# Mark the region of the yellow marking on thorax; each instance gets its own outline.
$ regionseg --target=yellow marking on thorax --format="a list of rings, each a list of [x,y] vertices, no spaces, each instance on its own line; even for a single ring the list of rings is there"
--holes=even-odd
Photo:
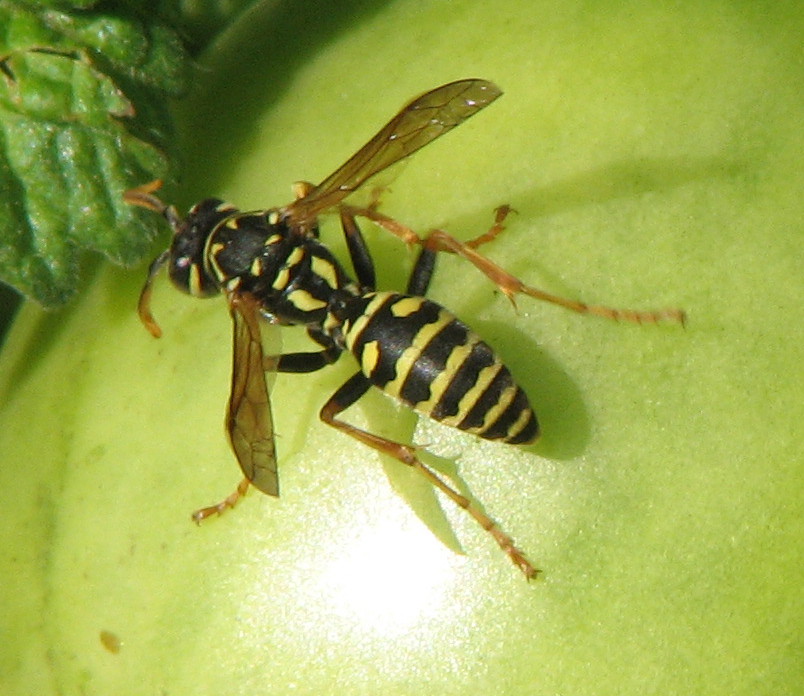
[[[323,329],[325,333],[332,335],[340,329],[340,333],[343,334],[344,326],[340,320],[330,313],[327,313],[323,325]]]
[[[289,269],[284,267],[278,271],[274,280],[272,284],[272,287],[277,290],[283,290],[287,285],[289,281],[290,271]]]
[[[275,290],[282,290],[288,286],[291,270],[294,266],[298,265],[305,255],[305,250],[300,247],[296,247],[291,251],[282,267],[277,273],[272,285]]]
[[[217,261],[217,254],[227,246],[223,242],[213,242],[215,235],[213,234],[207,238],[203,257],[209,270],[213,272],[219,279],[223,274],[221,268]]]
[[[337,277],[335,269],[331,262],[311,254],[311,268],[314,273],[324,279],[328,286],[333,289],[337,289],[338,285]]]
[[[297,245],[290,253],[287,258],[285,262],[284,267],[291,268],[296,265],[300,263],[304,257],[306,253],[305,249]]]
[[[312,296],[308,291],[302,289],[292,290],[286,298],[298,309],[305,312],[315,311],[326,307],[327,303]]]
[[[227,246],[221,242],[211,242],[207,248],[206,253],[207,257],[211,256],[214,258],[222,250]]]

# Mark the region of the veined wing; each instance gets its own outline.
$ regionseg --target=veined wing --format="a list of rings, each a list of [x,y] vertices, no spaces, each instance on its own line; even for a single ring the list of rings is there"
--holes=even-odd
[[[233,359],[232,382],[226,425],[231,444],[244,475],[256,488],[267,494],[277,496],[279,491],[276,454],[272,414],[265,371],[265,364],[259,320],[259,304],[253,296],[247,293],[233,293],[228,296],[230,311],[233,321]]]
[[[467,79],[446,84],[429,91],[410,102],[350,159],[306,195],[287,206],[284,211],[291,223],[303,224],[339,202],[376,174],[410,155],[449,131],[488,105],[502,94],[501,90],[491,82],[479,79]]]

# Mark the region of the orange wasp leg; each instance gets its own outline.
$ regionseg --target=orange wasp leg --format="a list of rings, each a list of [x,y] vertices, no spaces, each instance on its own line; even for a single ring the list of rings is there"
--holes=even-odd
[[[362,397],[370,386],[369,380],[361,373],[356,373],[334,394],[322,408],[319,415],[322,421],[374,449],[395,459],[419,472],[433,485],[457,505],[468,512],[496,541],[502,550],[523,573],[528,580],[535,578],[540,571],[534,567],[521,550],[516,547],[512,538],[503,531],[496,522],[466,497],[455,490],[446,483],[417,457],[415,447],[396,442],[360,429],[335,417]]]
[[[223,500],[217,504],[202,508],[192,513],[191,518],[195,523],[199,524],[209,517],[216,515],[220,515],[227,510],[233,509],[238,502],[247,492],[251,484],[247,478],[244,477],[233,492]]]
[[[626,321],[639,324],[656,323],[666,321],[685,325],[686,316],[682,309],[647,310],[619,309],[601,305],[593,305],[555,295],[527,285],[488,258],[475,251],[478,247],[495,239],[504,229],[504,220],[513,209],[506,205],[495,209],[495,221],[487,232],[467,242],[462,242],[441,229],[431,230],[426,237],[421,237],[407,226],[371,208],[347,208],[350,214],[368,219],[400,239],[408,245],[418,244],[431,253],[445,252],[454,254],[466,259],[491,280],[509,299],[515,305],[514,299],[517,294],[522,294],[557,305],[578,313],[598,316],[616,321]]]

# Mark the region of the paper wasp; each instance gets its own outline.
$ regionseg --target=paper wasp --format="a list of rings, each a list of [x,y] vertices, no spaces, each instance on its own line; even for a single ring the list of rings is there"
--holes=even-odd
[[[139,316],[154,337],[162,334],[149,309],[153,277],[166,263],[172,282],[182,291],[201,298],[225,294],[234,325],[232,386],[226,422],[229,439],[245,478],[226,500],[193,514],[196,522],[233,506],[251,484],[269,495],[279,495],[277,464],[266,371],[308,373],[332,364],[344,352],[351,352],[361,368],[321,407],[320,418],[329,425],[415,469],[485,528],[528,579],[539,572],[491,518],[420,461],[415,447],[367,432],[339,419],[337,415],[360,399],[372,385],[424,415],[487,439],[514,444],[533,443],[540,431],[527,397],[493,350],[448,310],[425,298],[439,252],[455,253],[472,263],[512,299],[518,292],[581,312],[634,322],[683,321],[682,311],[643,312],[595,306],[561,298],[527,286],[475,250],[501,232],[508,207],[499,208],[489,232],[465,243],[437,229],[422,237],[376,208],[347,205],[344,199],[376,174],[427,145],[497,99],[502,93],[492,82],[471,78],[443,85],[411,101],[358,152],[319,185],[296,184],[296,200],[283,207],[243,212],[215,198],[195,204],[184,219],[155,196],[159,181],[125,192],[126,201],[163,214],[173,232],[171,246],[152,262],[139,302]],[[420,250],[405,293],[377,291],[373,260],[356,221],[363,217]],[[264,356],[260,322],[304,326],[318,351]],[[333,209],[339,212],[355,280],[319,239],[318,215]]]

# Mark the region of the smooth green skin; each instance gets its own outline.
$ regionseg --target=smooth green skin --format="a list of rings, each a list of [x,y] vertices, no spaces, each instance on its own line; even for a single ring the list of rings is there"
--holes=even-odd
[[[428,3],[404,1],[322,20],[314,6],[251,15],[248,28],[215,53],[201,93],[183,108],[190,151],[179,204],[213,193],[248,207],[287,202],[290,181],[323,178],[415,93],[452,79],[477,75],[498,81],[506,96],[414,159],[387,194],[383,209],[421,230],[440,224],[464,239],[485,229],[495,206],[508,202],[519,212],[487,253],[534,285],[586,300],[642,308],[681,306],[689,312],[689,327],[634,327],[581,316],[523,298],[516,313],[481,275],[456,259],[444,259],[431,292],[493,342],[518,376],[540,414],[545,438],[525,451],[424,424],[415,438],[458,460],[461,478],[545,572],[530,586],[467,515],[445,503],[444,510],[466,552],[461,556],[436,538],[450,536],[434,501],[389,463],[392,483],[415,499],[423,524],[389,483],[378,456],[316,422],[316,410],[353,368],[347,361],[316,376],[280,376],[274,390],[283,492],[279,501],[253,493],[232,513],[196,529],[188,512],[229,492],[239,475],[220,428],[230,361],[229,319],[221,300],[197,302],[158,282],[153,307],[166,335],[158,343],[143,330],[132,310],[144,271],[102,270],[79,303],[55,315],[27,305],[9,337],[0,368],[0,496],[8,527],[0,560],[0,693],[16,694],[752,694],[794,694],[802,692],[802,485],[802,218],[802,11],[797,3],[591,3]],[[375,395],[350,413],[351,421],[403,439],[414,420]],[[411,259],[396,241],[372,231],[382,287],[401,287]],[[112,631],[123,643],[118,654],[103,648],[100,631]],[[326,238],[342,250],[334,220]],[[305,37],[293,58],[284,57],[298,36]]]

